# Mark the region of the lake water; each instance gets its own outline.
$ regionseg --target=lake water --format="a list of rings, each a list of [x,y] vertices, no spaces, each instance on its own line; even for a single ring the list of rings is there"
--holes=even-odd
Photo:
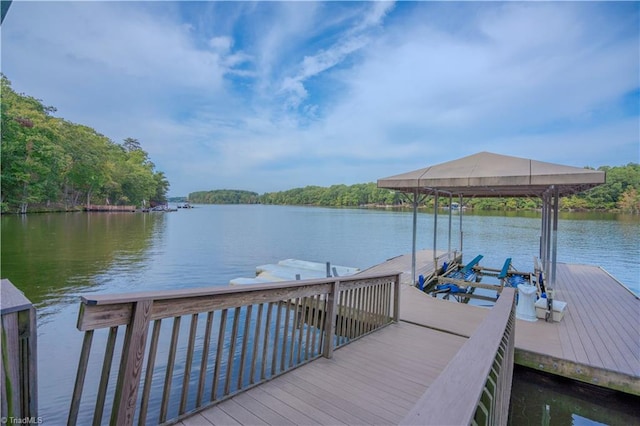
[[[80,295],[227,285],[232,278],[253,276],[257,265],[293,258],[365,268],[411,251],[412,216],[410,211],[249,205],[203,206],[171,213],[130,214],[68,213],[2,217],[1,276],[11,280],[37,306],[39,326],[39,412],[47,424],[65,424],[83,335],[75,328]],[[640,218],[623,214],[561,214],[558,239],[558,261],[600,265],[636,293],[640,295]],[[514,266],[520,270],[532,270],[534,256],[538,255],[540,216],[537,212],[494,214],[464,214],[463,227],[465,260],[483,254],[482,265],[499,268],[507,257],[512,257]],[[418,248],[433,248],[433,215],[421,211],[418,222]],[[447,249],[448,218],[446,214],[438,216],[438,249]],[[453,248],[459,248],[458,215],[453,215]]]

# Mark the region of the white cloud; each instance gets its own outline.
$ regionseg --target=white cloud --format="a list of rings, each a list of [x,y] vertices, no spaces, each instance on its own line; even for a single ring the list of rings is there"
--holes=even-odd
[[[226,53],[230,51],[233,44],[233,39],[227,36],[220,36],[218,37],[214,37],[209,40],[209,45],[212,49],[221,53]]]
[[[139,138],[158,168],[166,172],[176,196],[195,190],[228,187],[265,191],[305,185],[362,182],[484,150],[576,165],[623,164],[638,151],[638,114],[621,105],[621,98],[639,88],[638,11],[624,4],[561,3],[291,2],[139,2],[76,2],[34,3],[14,2],[3,26],[3,70],[17,89],[57,107],[62,117],[91,126],[117,141],[129,136]]]
[[[425,21],[422,25],[394,29],[394,34],[386,34],[368,49],[361,65],[342,74],[347,88],[343,101],[329,114],[324,123],[326,133],[344,136],[346,142],[336,148],[366,157],[370,156],[370,146],[380,146],[379,155],[408,155],[405,150],[397,151],[399,145],[423,149],[439,144],[450,144],[455,147],[477,146],[480,151],[484,141],[530,131],[551,125],[576,126],[590,113],[638,86],[637,38],[610,46],[612,28],[589,31],[589,18],[564,11],[564,5],[541,5],[535,14],[529,15],[527,11],[533,4],[490,9],[479,18],[481,29],[491,28],[486,39],[469,39],[442,32]],[[565,40],[564,28],[572,28],[570,40]],[[541,23],[550,21],[554,24],[540,32]],[[530,155],[535,156],[536,151],[530,147]],[[563,43],[553,43],[558,39],[563,39]]]
[[[393,6],[394,2],[375,2],[366,4],[364,15],[351,26],[346,27],[336,41],[327,47],[317,50],[310,55],[306,55],[298,65],[296,76],[284,76],[280,91],[291,96],[286,102],[288,106],[298,107],[308,94],[304,86],[305,81],[338,65],[351,55],[368,45],[373,38],[369,33],[372,28],[378,27],[384,17]]]

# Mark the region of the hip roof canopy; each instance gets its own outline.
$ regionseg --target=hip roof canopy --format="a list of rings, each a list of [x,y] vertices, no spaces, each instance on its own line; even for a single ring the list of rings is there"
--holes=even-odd
[[[558,190],[560,196],[580,192],[605,183],[605,172],[598,171],[485,152],[481,152],[466,157],[417,170],[381,179],[376,183],[379,188],[386,188],[404,192],[418,192],[422,193],[447,192],[457,195],[476,197],[520,197],[541,196],[552,186]]]

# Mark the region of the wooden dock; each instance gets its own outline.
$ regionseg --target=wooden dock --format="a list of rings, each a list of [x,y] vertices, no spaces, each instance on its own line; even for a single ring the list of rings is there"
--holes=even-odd
[[[409,412],[427,388],[441,372],[467,339],[400,321],[335,351],[332,359],[321,358],[259,386],[218,404],[179,423],[183,425],[234,425],[244,424],[261,425],[271,424],[284,425],[301,424],[314,425],[329,424],[333,425],[354,424],[398,424]],[[425,357],[425,349],[428,345],[430,355]]]
[[[506,287],[492,309],[435,298],[411,285],[411,255],[399,256],[352,276],[256,285],[90,296],[82,299],[77,328],[85,333],[69,416],[69,425],[86,423],[93,404],[93,422],[100,425],[109,411],[112,424],[152,423],[189,425],[242,424],[506,424],[514,363],[633,395],[640,395],[640,333],[637,322],[640,300],[601,268],[578,265],[559,264],[555,298],[569,303],[562,322],[528,322],[515,319],[515,289]],[[431,250],[417,253],[418,273],[426,275],[459,254],[438,253],[437,263]],[[125,333],[117,372],[111,368],[119,328]],[[92,378],[88,388],[97,386],[97,392],[83,402],[84,378]],[[88,361],[92,355],[104,359],[100,373]],[[112,380],[116,381],[114,401],[106,399]],[[94,330],[102,341],[91,356]],[[189,329],[188,341],[179,344],[181,328]],[[173,326],[161,333],[162,322]],[[603,292],[608,298],[593,296]]]
[[[540,320],[534,323],[519,321],[516,334],[516,363],[576,380],[640,396],[640,309],[640,300],[605,271],[597,266],[569,264],[558,264],[558,274],[555,298],[569,303],[563,320],[558,323],[547,323]]]
[[[336,350],[332,359],[321,358],[181,421],[181,425],[254,424],[397,424],[401,422],[469,337],[474,335],[491,310],[486,308],[433,298],[410,285],[411,255],[402,255],[369,269],[363,273],[378,274],[401,270],[400,322]],[[532,322],[517,320],[515,336],[515,363],[531,368],[631,394],[640,395],[640,326],[634,319],[640,318],[640,300],[601,268],[583,265],[559,264],[556,297],[568,303],[568,309],[562,322],[548,323],[543,320]],[[418,253],[419,274],[429,273],[433,263],[433,252],[426,250]]]
[[[555,290],[555,299],[567,302],[567,310],[562,321],[551,323],[540,320],[536,322],[517,321],[516,332],[516,364],[615,390],[640,396],[640,299],[600,267],[594,266],[559,263],[557,267],[557,284]],[[487,313],[487,309],[428,297],[415,288],[407,285],[402,289],[400,316],[401,320],[468,337],[472,335],[480,322]],[[368,272],[381,273],[386,270],[404,271],[401,282],[409,284],[411,255],[402,255],[368,269]],[[432,264],[433,252],[428,250],[418,252],[419,265],[423,265],[422,273],[428,272]]]
[[[91,204],[84,207],[84,211],[89,212],[136,212],[136,205],[95,205]]]

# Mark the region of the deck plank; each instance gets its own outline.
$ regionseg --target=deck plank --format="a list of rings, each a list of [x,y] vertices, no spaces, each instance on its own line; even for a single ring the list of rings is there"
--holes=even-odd
[[[239,422],[216,405],[210,408],[205,410],[198,414],[205,418],[209,422],[213,425],[230,425],[228,426],[236,425],[240,425],[240,422]]]
[[[206,426],[214,424],[212,423],[205,417],[201,414],[197,413],[177,423],[178,425],[185,426]]]
[[[594,314],[581,316],[585,327],[589,330],[592,341],[597,343],[597,351],[600,356],[599,364],[606,368],[616,371],[624,371],[632,368],[632,364],[628,362],[624,354],[624,338],[615,327],[617,325],[613,306],[608,299],[600,300],[585,292],[575,293],[574,301],[581,304],[585,310],[587,309]]]
[[[357,400],[366,397],[366,404],[370,410],[374,410],[378,407],[390,403],[388,408],[385,406],[385,411],[393,412],[399,415],[403,415],[411,406],[406,400],[396,395],[388,389],[372,375],[362,374],[354,375],[348,380],[344,380],[343,370],[336,368],[338,360],[335,364],[317,362],[314,369],[310,369],[304,372],[305,376],[301,376],[299,372],[293,371],[291,376],[297,376],[302,379],[311,380],[319,386],[329,390],[333,390],[344,397],[348,396],[347,394],[355,395]],[[384,364],[377,364],[382,368],[384,368]]]
[[[569,321],[559,323],[559,327],[570,340],[572,345],[582,344],[585,350],[590,349],[594,352],[588,360],[589,365],[637,376],[640,372],[640,328],[637,321],[629,320],[629,318],[640,318],[640,302],[601,268],[586,265],[558,264],[559,277],[556,298],[569,303],[566,317]]]
[[[467,337],[471,336],[488,313],[488,309],[480,307],[434,298],[425,294],[415,287],[401,286],[400,299],[401,303],[400,320],[422,325],[433,329],[445,331]]]
[[[322,390],[326,396],[333,395],[343,400],[349,400],[348,408],[342,408],[355,416],[355,411],[368,411],[384,423],[389,423],[398,422],[402,417],[402,413],[406,410],[401,407],[394,407],[390,404],[385,404],[384,397],[380,394],[376,388],[364,389],[351,381],[346,381],[331,375],[331,370],[327,370],[328,375],[323,375],[318,372],[314,372],[306,370],[301,377],[299,372],[294,371],[288,374],[289,378],[296,377],[302,381],[306,382],[310,385]],[[335,407],[335,403],[327,403],[329,407]]]
[[[331,407],[327,408],[327,404],[323,401],[311,397],[299,387],[294,386],[279,378],[264,385],[264,390],[283,401],[288,405],[307,414],[320,424],[347,424],[354,418],[347,412],[342,412],[336,409],[332,410]]]
[[[515,344],[517,348],[538,352],[540,352],[543,348],[545,353],[556,357],[561,358],[566,355],[561,342],[563,337],[560,328],[552,323],[547,323],[543,321],[538,321],[534,323],[517,319],[516,326]],[[542,348],[540,342],[544,342]]]
[[[314,419],[319,421],[319,424],[351,424],[358,423],[359,419],[347,408],[335,405],[331,401],[331,392],[327,392],[322,389],[320,395],[315,387],[309,387],[306,381],[293,377],[289,377],[287,373],[272,384],[286,394],[288,398],[292,398],[295,404],[300,407],[307,407],[311,408],[310,413]]]
[[[283,416],[266,405],[246,393],[241,393],[235,398],[235,402],[244,407],[254,415],[269,425],[295,425],[296,423]]]
[[[285,417],[290,421],[296,424],[305,424],[309,425],[318,423],[310,417],[292,407],[274,396],[270,393],[266,391],[261,386],[253,389],[250,395],[247,395],[260,403],[267,406],[276,411]]]
[[[239,402],[237,398],[232,398],[232,399],[225,401],[225,403],[219,405],[220,409],[222,410],[234,419],[239,423],[245,425],[268,425],[268,423],[263,420],[259,417],[255,415],[252,411]]]

